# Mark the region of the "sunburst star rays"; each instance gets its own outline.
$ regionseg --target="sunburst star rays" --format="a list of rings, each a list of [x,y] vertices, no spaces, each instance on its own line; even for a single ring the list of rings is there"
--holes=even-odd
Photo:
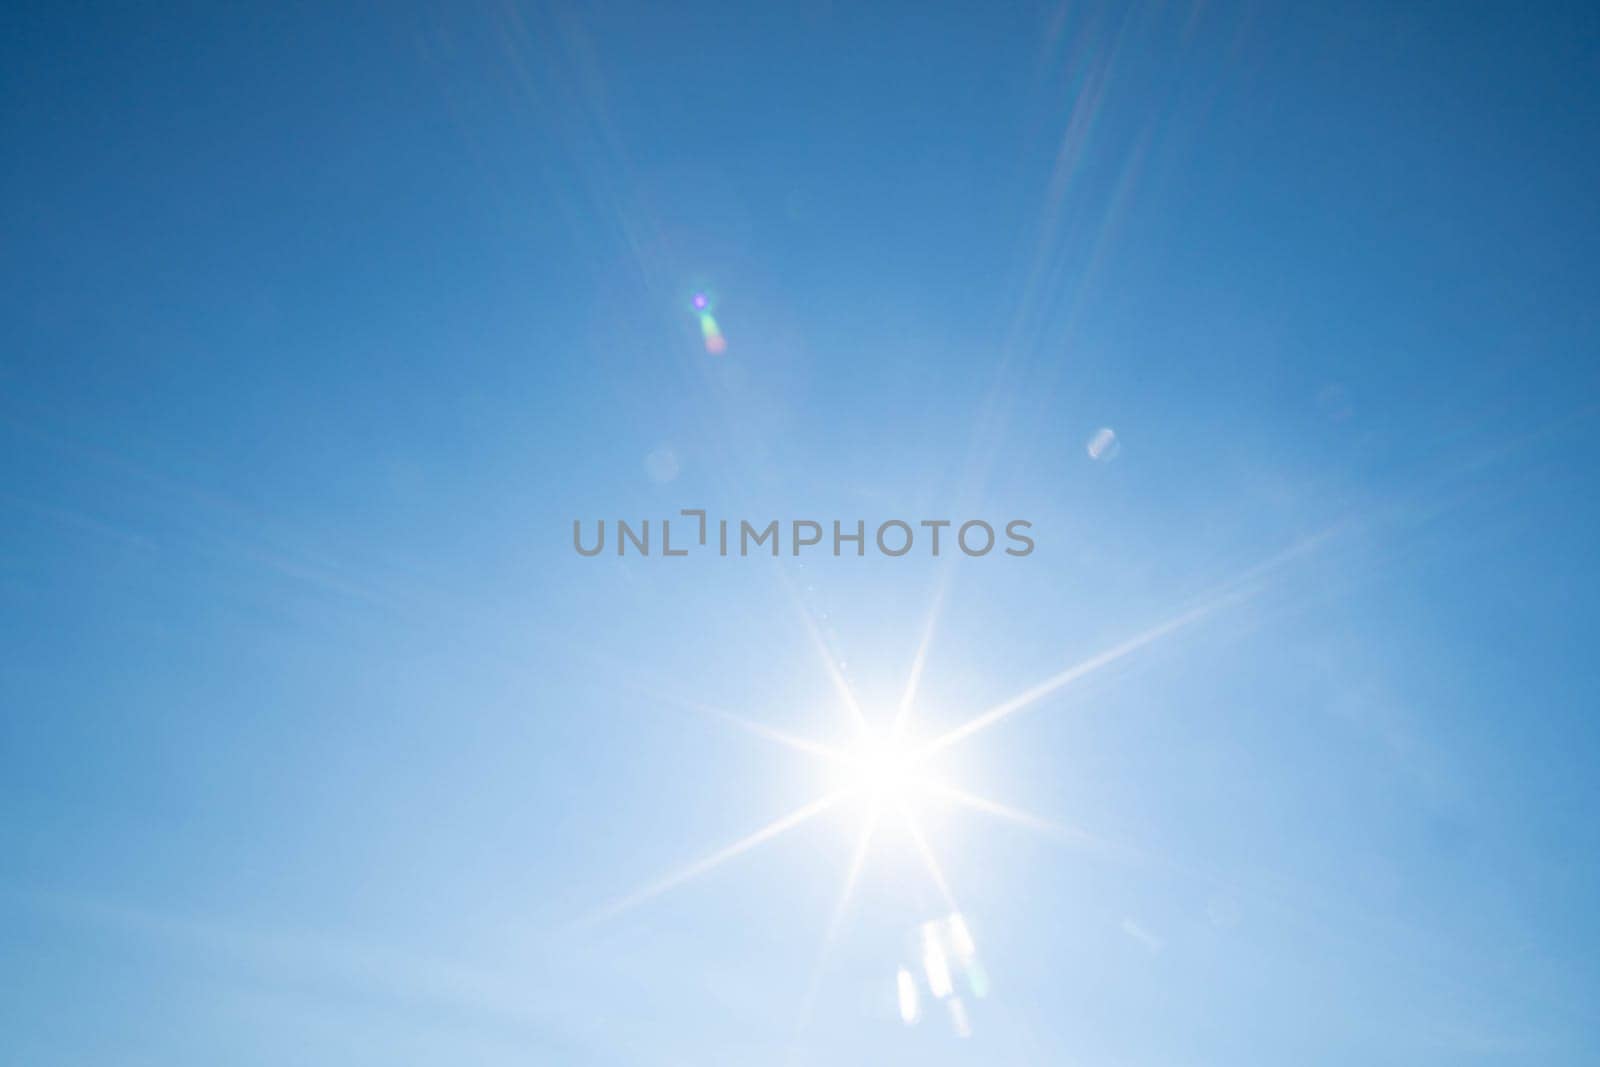
[[[1067,668],[980,713],[971,719],[929,742],[924,751],[929,754],[945,749],[1012,716],[1036,706],[1046,697],[1131,655],[1203,620],[1220,610],[1253,596],[1261,590],[1260,580],[1275,570],[1319,546],[1336,531],[1330,529],[1306,539],[1268,559],[1234,576],[1201,603],[1145,630],[1139,634]]]
[[[695,879],[726,862],[816,817],[839,803],[847,794],[842,791],[827,794],[769,823],[743,838],[689,865],[648,884],[608,905],[590,917],[589,922],[598,922],[615,916],[661,894]]]
[[[874,833],[879,822],[880,812],[875,810],[868,815],[861,828],[845,878],[843,887],[835,905],[816,960],[813,966],[806,993],[802,1001],[798,1029],[803,1031],[809,1023],[825,970],[865,863]]]
[[[928,654],[942,611],[946,586],[942,579],[930,605],[902,694],[885,732],[875,732],[813,618],[801,606],[791,585],[788,590],[854,731],[849,748],[838,748],[782,731],[741,715],[686,700],[670,702],[808,756],[830,762],[846,776],[846,783],[701,859],[635,890],[590,917],[589,923],[608,919],[694,880],[809,821],[849,799],[865,799],[862,823],[801,1004],[800,1029],[808,1025],[821,981],[868,858],[882,816],[892,812],[900,817],[931,882],[951,915],[960,915],[956,896],[913,807],[914,800],[934,799],[1021,827],[1061,844],[1101,846],[1129,852],[1090,833],[951,785],[928,771],[934,757],[1024,711],[1042,706],[1047,698],[1260,592],[1264,578],[1284,564],[1323,543],[1335,531],[1329,530],[1303,541],[1230,579],[1199,603],[1119,643],[1074,664],[996,704],[927,742],[912,741],[909,728]]]
[[[896,737],[867,738],[855,754],[774,729],[746,717],[690,701],[671,702],[808,755],[857,768],[857,778],[849,787],[830,792],[691,864],[643,886],[595,913],[589,921],[596,922],[613,917],[694,879],[816,817],[852,795],[871,794],[879,784],[869,780],[873,768],[885,763],[873,747],[886,743],[905,745],[894,766],[894,791],[927,792],[978,812],[1003,818],[1056,839],[1093,840],[1089,835],[1058,826],[1046,819],[954,787],[919,773],[921,765],[930,757],[1106,665],[1124,657],[1203,617],[1212,607],[1205,604],[1076,665],[998,705],[928,743],[917,746]],[[934,884],[954,912],[954,894],[913,814],[897,796],[893,798]],[[936,618],[936,611],[930,616],[907,689],[912,693]],[[837,668],[830,672],[842,698],[851,691]],[[903,738],[905,715],[897,709],[896,722]],[[846,706],[858,714],[859,705],[851,694]],[[875,804],[870,819],[878,817]]]

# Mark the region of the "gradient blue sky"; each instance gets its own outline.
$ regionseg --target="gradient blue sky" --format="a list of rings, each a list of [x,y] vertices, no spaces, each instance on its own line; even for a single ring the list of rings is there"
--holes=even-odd
[[[1586,4],[533,5],[7,5],[0,45],[0,1059],[16,1064],[1581,1064],[1600,1060],[1600,680],[1596,390],[1600,311],[1600,16]],[[1085,845],[938,804],[923,821],[993,982],[963,1040],[936,1014],[903,1028],[892,995],[916,925],[947,910],[904,831],[880,833],[823,959],[860,815],[842,808],[620,914],[596,912],[817,796],[826,768],[690,707],[697,702],[825,741],[848,735],[826,658],[877,722],[890,715],[932,617],[915,728],[931,735],[1203,604],[1215,608],[952,749],[940,770],[962,786],[1096,836]],[[578,559],[571,520],[660,518],[684,506],[737,518],[1030,518],[1039,549],[1027,559]],[[709,290],[729,351],[706,355],[688,297]],[[1084,446],[1104,426],[1122,445],[1109,462]]]

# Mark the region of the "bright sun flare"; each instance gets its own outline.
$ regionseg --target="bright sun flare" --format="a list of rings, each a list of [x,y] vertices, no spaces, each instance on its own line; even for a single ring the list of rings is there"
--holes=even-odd
[[[921,802],[925,799],[998,818],[1041,833],[1056,841],[1095,842],[1094,836],[958,787],[925,771],[932,758],[1039,704],[1056,692],[1208,617],[1213,611],[1256,594],[1264,575],[1319,544],[1327,535],[1323,533],[1298,544],[1222,585],[1209,599],[1091,657],[1084,659],[929,739],[915,739],[909,727],[926,656],[942,602],[942,592],[929,616],[901,699],[886,730],[880,726],[885,715],[867,715],[813,626],[811,636],[853,729],[854,743],[841,749],[780,730],[757,720],[692,701],[672,702],[831,765],[837,773],[828,792],[739,839],[616,900],[589,917],[590,923],[617,915],[699,877],[837,807],[843,800],[865,801],[852,857],[813,972],[802,1015],[806,1016],[878,826],[886,818],[901,823],[949,911],[945,917],[921,924],[927,993],[947,1003],[957,1033],[970,1033],[962,1001],[952,995],[949,961],[954,958],[964,967],[973,995],[981,997],[987,981],[978,969],[972,938],[933,848],[921,829]],[[903,966],[896,977],[901,1016],[909,1025],[917,1017],[918,980]]]
[[[914,772],[917,754],[913,746],[902,733],[891,733],[877,736],[867,735],[848,754],[848,789],[864,796],[877,805],[889,804],[899,807],[909,801],[918,783]]]

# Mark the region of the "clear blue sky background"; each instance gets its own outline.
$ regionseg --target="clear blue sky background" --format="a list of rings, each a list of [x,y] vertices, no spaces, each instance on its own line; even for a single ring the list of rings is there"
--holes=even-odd
[[[1600,330],[1600,18],[1585,4],[537,5],[8,5],[0,42],[0,1060],[19,1064],[1581,1064],[1600,1060],[1600,854],[1596,362]],[[807,623],[876,722],[893,708],[942,584],[915,724],[932,734],[1201,604],[1216,609],[970,739],[940,767],[964,787],[1098,836],[1075,845],[958,808],[929,807],[924,823],[993,982],[962,1040],[936,1011],[903,1028],[891,998],[916,925],[946,910],[903,832],[880,833],[819,971],[858,819],[841,809],[601,922],[595,911],[816,796],[819,765],[685,706],[695,701],[827,741],[847,728]],[[1039,549],[1028,559],[578,559],[571,520],[660,518],[684,506],[738,518],[1030,518]],[[708,356],[688,301],[708,290],[729,350]],[[1095,460],[1084,445],[1104,426],[1121,450]]]

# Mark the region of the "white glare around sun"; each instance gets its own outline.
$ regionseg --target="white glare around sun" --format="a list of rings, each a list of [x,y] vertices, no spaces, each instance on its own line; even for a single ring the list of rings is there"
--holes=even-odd
[[[909,730],[927,654],[943,602],[942,585],[928,615],[902,696],[894,712],[865,713],[811,617],[802,610],[802,619],[853,728],[851,745],[837,747],[794,735],[740,715],[694,702],[654,696],[736,727],[805,756],[825,761],[834,773],[823,795],[591,914],[590,923],[612,917],[693,880],[851,800],[860,813],[856,842],[812,975],[801,1016],[806,1018],[880,822],[899,821],[915,848],[925,870],[948,909],[948,915],[923,924],[922,987],[913,970],[901,965],[895,976],[901,1019],[909,1025],[921,1015],[919,987],[946,1004],[956,1033],[964,1037],[972,1032],[964,1001],[953,993],[951,956],[960,962],[968,992],[981,999],[988,987],[973,938],[940,863],[922,828],[922,809],[929,801],[1004,820],[1064,843],[1095,843],[1096,837],[966,790],[931,773],[933,758],[1042,703],[1049,696],[1260,591],[1267,575],[1331,538],[1333,529],[1308,538],[1224,583],[1203,601],[998,703],[930,739],[915,738]]]
[[[918,754],[913,744],[902,733],[893,732],[881,735],[866,735],[846,755],[848,789],[875,805],[890,805],[901,809],[912,800],[918,783],[915,766]]]

